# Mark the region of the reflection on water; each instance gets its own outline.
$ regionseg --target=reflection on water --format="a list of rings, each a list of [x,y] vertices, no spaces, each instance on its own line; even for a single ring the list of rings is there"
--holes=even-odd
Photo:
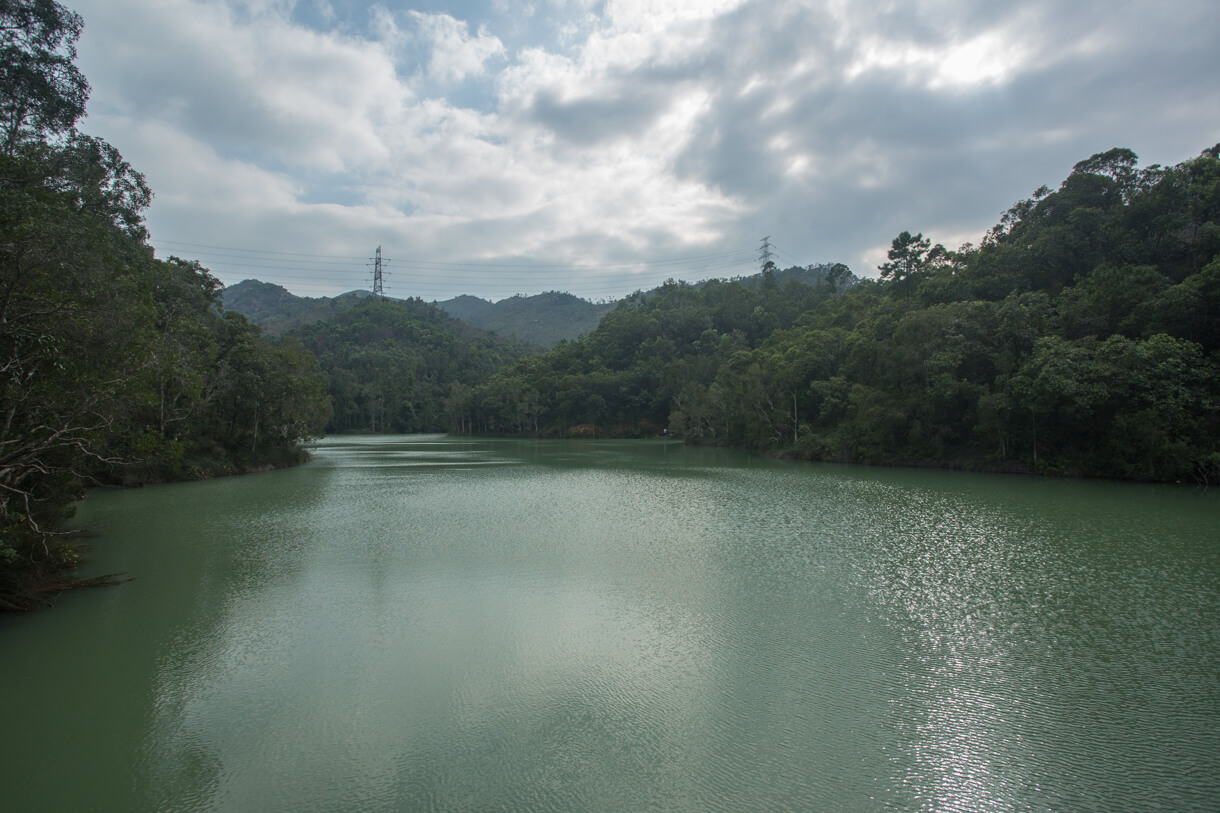
[[[11,715],[15,729],[34,732],[0,762],[7,809],[220,810],[944,810],[1220,808],[1220,505],[1215,494],[1177,489],[780,463],[725,450],[689,449],[672,443],[488,441],[421,436],[326,440],[310,466],[246,478],[92,495],[80,519],[100,532],[93,568],[128,571],[138,579],[117,589],[65,597],[55,612],[0,625],[0,645],[18,667],[0,673],[3,696],[27,698]]]

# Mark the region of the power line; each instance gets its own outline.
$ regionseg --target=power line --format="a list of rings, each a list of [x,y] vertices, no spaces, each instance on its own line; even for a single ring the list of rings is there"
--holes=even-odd
[[[451,268],[466,268],[482,270],[501,268],[512,269],[561,269],[622,268],[679,265],[746,255],[752,252],[745,250],[726,251],[657,260],[641,260],[599,263],[572,262],[566,263],[541,263],[507,262],[496,260],[478,260],[452,261],[423,259],[405,260],[398,263],[426,267]],[[337,261],[341,264],[366,265],[369,258],[343,255],[329,255],[278,251],[161,240],[154,240],[154,245],[167,247],[180,246],[191,248],[209,249],[205,254],[223,257],[233,256],[240,259],[244,255],[264,255],[246,258],[275,262],[297,262],[320,263],[327,261]]]
[[[520,285],[541,290],[578,290],[582,296],[592,299],[602,297],[618,298],[633,290],[653,288],[667,278],[705,279],[720,278],[753,273],[754,250],[738,249],[654,260],[593,263],[535,263],[482,260],[457,261],[419,258],[394,262],[400,274],[405,274],[411,296],[445,298],[466,287],[465,293],[491,292],[490,296],[500,296],[510,287]],[[152,241],[155,247],[167,253],[180,252],[228,276],[238,269],[248,269],[252,277],[289,288],[300,295],[327,295],[361,287],[351,272],[358,266],[368,267],[374,258],[281,251],[178,241]],[[384,290],[384,265],[390,261],[383,259],[382,294]],[[377,282],[374,268],[374,289]]]
[[[418,259],[397,261],[399,265],[433,269],[464,269],[481,271],[501,268],[540,270],[553,269],[565,271],[606,268],[646,268],[685,265],[711,260],[734,258],[742,259],[751,254],[760,260],[765,252],[767,259],[780,254],[799,266],[800,260],[768,237],[762,239],[763,245],[757,250],[736,250],[655,260],[640,260],[605,263],[528,263],[506,262],[494,259],[457,261]],[[278,267],[267,263],[324,265],[331,268],[337,265],[367,266],[369,258],[356,256],[277,251],[175,241],[153,240],[157,245],[163,247],[181,246],[209,250],[205,252],[190,252],[199,255],[216,257],[218,262],[247,267]],[[259,260],[259,263],[237,263],[229,258]]]
[[[327,269],[300,268],[262,263],[227,262],[223,264],[227,268],[242,268],[256,270],[260,277],[271,279],[306,280],[319,281],[351,278],[346,272]],[[417,281],[440,280],[450,282],[495,280],[499,278],[487,276],[488,269],[467,268],[450,270],[430,269],[414,269],[410,271],[409,278]],[[608,282],[627,282],[647,276],[674,275],[674,271],[684,269],[662,268],[654,268],[635,271],[600,273],[586,279]],[[750,258],[739,261],[710,263],[684,270],[702,273],[725,269],[750,267]],[[561,273],[542,273],[534,275],[542,281],[570,279],[586,269],[579,267],[567,267],[562,269],[553,269]],[[396,260],[396,265],[401,266],[407,264]]]
[[[776,255],[782,255],[786,257],[796,265],[801,265],[800,261],[793,255],[777,245],[772,241],[770,243],[770,247]]]
[[[225,246],[219,246],[211,244],[203,244],[175,241],[157,240],[152,241],[160,245],[175,245],[196,248],[205,248],[229,252],[235,252],[255,254],[279,255],[293,257],[311,257],[322,259],[357,260],[363,262],[363,258],[337,255],[322,255],[314,253],[300,253]]]

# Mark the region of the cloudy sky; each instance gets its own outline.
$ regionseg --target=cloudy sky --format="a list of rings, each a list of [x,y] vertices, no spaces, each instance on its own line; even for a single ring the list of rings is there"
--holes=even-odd
[[[383,246],[387,294],[440,300],[463,292],[490,298],[560,289],[593,299],[616,298],[671,277],[690,280],[753,273],[761,238],[770,234],[780,266],[843,261],[862,277],[872,275],[898,231],[920,231],[951,247],[978,239],[1014,201],[1063,180],[1075,162],[1115,146],[1134,148],[1144,163],[1176,164],[1220,140],[1220,4],[1213,0],[923,0],[451,0],[63,0],[86,19],[78,59],[93,88],[85,130],[109,140],[146,176],[156,196],[147,218],[157,252],[201,260],[226,283],[257,277],[310,297],[369,287],[368,257]]]

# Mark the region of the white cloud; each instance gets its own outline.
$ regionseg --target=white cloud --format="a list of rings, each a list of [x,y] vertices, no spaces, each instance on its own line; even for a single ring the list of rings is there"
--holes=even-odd
[[[1007,80],[1021,69],[1026,61],[1025,49],[1018,43],[1012,41],[995,32],[990,32],[948,48],[938,60],[933,87],[945,85],[968,85],[978,83],[993,84]]]
[[[114,16],[88,15],[81,50],[83,62],[103,62],[102,71],[93,71],[91,111],[168,123],[213,145],[219,152],[246,155],[262,153],[261,160],[317,172],[359,171],[387,154],[377,130],[385,114],[410,100],[410,90],[398,81],[380,45],[346,37],[322,34],[290,23],[275,12],[278,3],[261,9],[258,19],[242,20],[228,6],[177,0],[105,0]],[[131,19],[140,19],[144,35],[132,42],[128,31]]]
[[[1176,162],[1215,141],[1220,125],[1220,92],[1208,80],[1220,63],[1205,33],[1217,20],[1211,4],[1186,0],[1173,16],[1131,7],[1072,6],[1029,0],[998,6],[948,0],[885,6],[790,0],[539,2],[532,6],[484,4],[481,18],[393,9],[387,4],[338,8],[325,0],[77,0],[87,22],[80,60],[95,89],[87,128],[111,140],[149,177],[157,196],[149,222],[155,238],[279,247],[287,251],[364,252],[364,243],[409,246],[413,256],[477,258],[514,257],[541,265],[566,261],[588,266],[752,247],[763,233],[806,262],[843,260],[870,274],[879,247],[900,230],[978,237],[1011,202],[1043,183],[1056,183],[1076,160],[1116,145],[1131,146],[1152,160]],[[572,286],[533,281],[522,272],[519,291]]]
[[[427,69],[430,77],[444,81],[460,81],[468,77],[483,74],[486,62],[494,57],[502,57],[505,53],[505,47],[499,39],[480,27],[475,36],[471,36],[466,23],[444,14],[426,14],[410,10],[410,15],[421,34],[430,45],[431,53]]]

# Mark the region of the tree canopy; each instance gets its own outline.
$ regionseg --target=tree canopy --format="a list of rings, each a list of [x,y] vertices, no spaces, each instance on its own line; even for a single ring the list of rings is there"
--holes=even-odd
[[[60,522],[85,485],[185,478],[241,470],[298,458],[297,442],[320,432],[330,413],[325,381],[313,356],[294,340],[266,343],[241,315],[221,313],[218,281],[195,262],[157,260],[147,245],[143,213],[152,198],[146,182],[111,145],[73,129],[84,108],[87,85],[71,62],[81,18],[51,0],[0,0],[0,119],[5,129],[0,156],[0,610],[34,605],[49,582],[62,587],[77,554],[59,532]]]
[[[60,137],[71,129],[84,113],[89,91],[87,80],[74,63],[76,55],[75,45],[84,26],[80,15],[51,0],[0,0],[0,124],[3,128],[1,152],[9,156],[27,142]]]
[[[1055,192],[1044,187],[1012,207],[978,245],[951,251],[907,230],[894,239],[879,280],[843,287],[751,289],[737,283],[669,284],[648,298],[628,299],[585,338],[508,367],[483,387],[457,393],[449,402],[453,429],[536,434],[594,433],[651,434],[661,429],[700,442],[743,444],[816,459],[930,465],[1157,480],[1220,480],[1220,153],[1215,146],[1176,166],[1139,168],[1134,152],[1117,148],[1080,161]]]
[[[446,430],[445,401],[451,390],[484,383],[505,364],[535,350],[524,342],[501,339],[451,318],[434,305],[417,300],[384,300],[369,298],[326,319],[294,329],[289,334],[316,356],[330,383],[333,414],[327,426],[327,432],[430,432]]]

